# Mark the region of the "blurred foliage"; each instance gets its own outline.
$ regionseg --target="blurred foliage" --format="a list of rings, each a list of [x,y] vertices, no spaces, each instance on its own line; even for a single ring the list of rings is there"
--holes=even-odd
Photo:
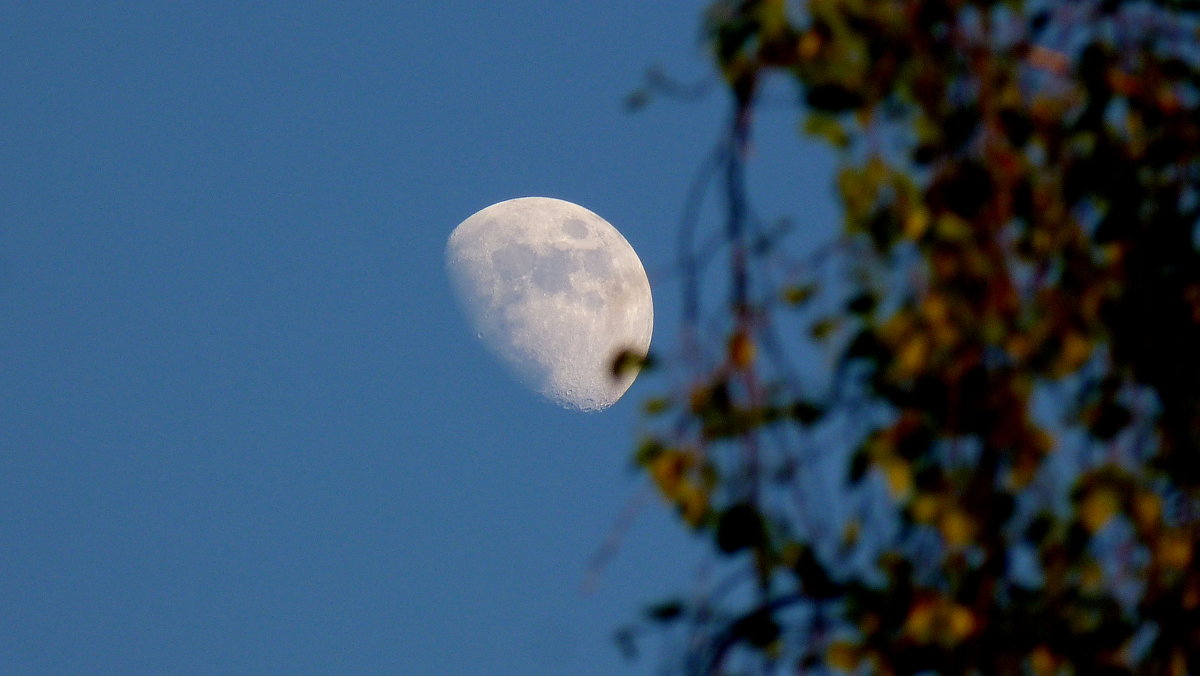
[[[724,191],[728,297],[715,324],[700,317],[704,269],[684,252],[686,385],[646,404],[648,433],[635,458],[687,527],[710,539],[722,578],[649,610],[645,626],[623,630],[624,641],[652,626],[679,638],[669,671],[700,674],[789,673],[818,670],[871,673],[1200,673],[1200,251],[1200,3],[1181,0],[1045,2],[969,0],[728,0],[712,4],[705,19],[711,54],[735,106],[728,137],[715,162]],[[799,130],[826,143],[842,160],[832,185],[845,213],[841,236],[809,256],[758,226],[742,185],[759,93],[770,79],[796,86]],[[799,375],[794,363],[815,364],[826,354],[829,373]]]

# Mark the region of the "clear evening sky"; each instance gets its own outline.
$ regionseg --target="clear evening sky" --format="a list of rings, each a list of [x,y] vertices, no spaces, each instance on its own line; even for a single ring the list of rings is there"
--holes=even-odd
[[[689,182],[719,134],[727,103],[718,87],[698,102],[658,101],[633,116],[621,104],[654,63],[686,80],[712,77],[700,39],[700,5],[682,0],[643,2],[55,2],[0,3],[0,602],[0,674],[270,673],[565,674],[652,673],[658,654],[653,642],[633,668],[623,662],[610,637],[615,628],[664,595],[687,592],[703,554],[657,500],[647,503],[591,595],[580,592],[589,560],[644,480],[628,470],[642,400],[667,386],[665,379],[642,378],[614,408],[591,416],[557,409],[516,384],[474,339],[456,308],[442,267],[445,238],[458,222],[489,203],[524,195],[556,196],[588,207],[614,224],[637,249],[651,276],[656,302],[655,351],[670,350],[679,294],[670,274],[675,232]],[[837,218],[828,192],[830,161],[799,141],[785,86],[766,111],[751,168],[751,194],[763,216],[789,215],[822,232]]]

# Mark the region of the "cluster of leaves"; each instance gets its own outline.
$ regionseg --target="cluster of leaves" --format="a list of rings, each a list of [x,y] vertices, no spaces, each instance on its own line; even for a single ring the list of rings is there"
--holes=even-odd
[[[1200,5],[1181,1],[809,0],[801,9],[783,0],[736,0],[715,3],[708,17],[713,56],[735,103],[727,160],[735,170],[751,135],[756,96],[765,78],[785,76],[803,92],[803,130],[827,141],[843,158],[835,183],[844,213],[842,273],[832,285],[809,270],[757,297],[747,291],[770,249],[748,232],[740,171],[729,171],[727,242],[734,288],[718,357],[700,365],[686,394],[651,401],[646,409],[663,422],[640,446],[636,459],[688,527],[706,534],[751,590],[735,594],[722,584],[693,600],[656,605],[649,622],[687,628],[679,666],[688,673],[730,673],[734,667],[791,672],[817,666],[870,672],[1200,673],[1200,249]],[[781,366],[788,352],[814,341],[833,355],[831,379],[818,396]],[[783,312],[812,323],[809,335],[778,333]],[[850,507],[841,510],[806,499],[815,489]],[[832,297],[833,310],[812,309]]]

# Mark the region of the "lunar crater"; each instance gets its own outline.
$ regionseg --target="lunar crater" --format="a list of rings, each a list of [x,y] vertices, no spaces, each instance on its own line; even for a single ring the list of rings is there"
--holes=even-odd
[[[564,222],[563,229],[568,235],[575,239],[584,239],[588,237],[589,231],[587,224],[583,220],[576,218],[571,218]]]

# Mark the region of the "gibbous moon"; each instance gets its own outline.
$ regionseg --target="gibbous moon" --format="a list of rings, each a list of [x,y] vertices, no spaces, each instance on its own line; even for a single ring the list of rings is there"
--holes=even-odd
[[[634,249],[614,227],[598,215],[576,204],[552,198],[528,197],[499,202],[472,215],[454,229],[446,246],[446,265],[460,301],[476,333],[522,382],[562,407],[585,411],[603,410],[619,399],[634,381],[636,368],[614,375],[613,362],[624,350],[643,357],[648,351],[653,325],[653,305],[648,277]]]

